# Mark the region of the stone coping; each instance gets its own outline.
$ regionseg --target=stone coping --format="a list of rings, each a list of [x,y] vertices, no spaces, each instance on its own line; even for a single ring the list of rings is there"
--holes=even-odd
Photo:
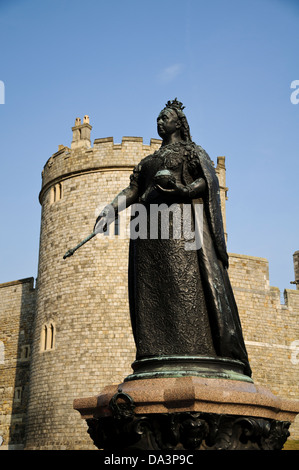
[[[260,257],[253,256],[244,254],[228,253],[229,257],[235,258],[246,259],[247,259],[255,261],[259,261],[258,260],[263,262],[268,263],[268,259]]]
[[[0,283],[0,288],[4,288],[17,285],[23,284],[30,283],[33,289],[34,282],[34,278],[32,277],[28,277],[30,278],[26,278],[18,280],[11,281],[3,283]]]

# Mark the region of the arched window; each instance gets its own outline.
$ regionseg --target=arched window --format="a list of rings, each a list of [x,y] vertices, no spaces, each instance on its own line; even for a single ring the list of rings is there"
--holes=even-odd
[[[42,328],[41,339],[41,349],[42,351],[46,351],[53,350],[55,345],[55,325],[52,321],[50,324],[44,324]]]
[[[51,187],[50,200],[50,202],[51,204],[58,201],[62,198],[62,183],[58,183]]]
[[[55,329],[53,323],[51,323],[50,326],[50,349],[53,349],[54,347],[54,337]]]
[[[41,350],[46,350],[47,348],[47,325],[43,325],[41,335]]]
[[[61,183],[59,183],[55,185],[56,191],[56,201],[60,200],[62,196],[62,188]]]

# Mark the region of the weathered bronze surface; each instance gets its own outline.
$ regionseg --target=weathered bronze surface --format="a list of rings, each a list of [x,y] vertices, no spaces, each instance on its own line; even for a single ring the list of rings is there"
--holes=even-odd
[[[72,256],[74,253],[76,251],[82,246],[94,237],[97,235],[95,234],[97,233],[93,232],[83,240],[75,247],[68,250],[67,251],[63,257],[63,259],[67,259],[65,258]]]
[[[163,378],[172,377],[195,376],[210,378],[218,378],[234,380],[239,380],[253,383],[252,379],[248,376],[244,374],[244,364],[240,361],[227,358],[202,356],[163,356],[149,357],[138,360],[132,363],[133,373],[125,378],[125,381],[137,380],[149,378]]]
[[[153,414],[131,417],[87,419],[88,432],[95,445],[99,449],[123,451],[142,450],[188,450],[192,451],[203,450],[281,450],[289,435],[289,430],[290,423],[262,418],[233,416],[201,413],[184,412],[178,413]]]
[[[251,371],[245,346],[238,312],[227,270],[228,262],[221,210],[218,179],[212,161],[203,148],[192,142],[188,123],[181,103],[177,99],[168,102],[166,106],[160,113],[157,120],[158,133],[162,139],[162,144],[159,150],[143,159],[134,169],[128,186],[102,212],[96,221],[95,232],[105,231],[117,212],[119,197],[126,197],[126,208],[137,203],[146,208],[148,214],[143,233],[147,232],[147,237],[141,236],[130,240],[129,265],[129,293],[131,322],[137,350],[136,360],[153,357],[183,356],[225,358],[241,361],[246,376],[251,377]],[[203,209],[202,230],[203,241],[201,247],[195,250],[186,250],[187,237],[164,239],[160,231],[155,239],[149,237],[150,211],[154,205],[164,205],[168,208],[175,203],[177,210],[187,204],[191,206],[189,225],[195,227],[196,218],[194,204],[202,204]]]

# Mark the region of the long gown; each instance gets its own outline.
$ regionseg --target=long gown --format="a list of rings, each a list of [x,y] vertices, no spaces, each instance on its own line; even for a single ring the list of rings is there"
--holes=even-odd
[[[146,157],[134,168],[130,185],[138,187],[139,203],[147,209],[146,237],[131,237],[129,256],[129,295],[131,322],[137,350],[136,359],[160,356],[196,356],[232,358],[242,361],[245,367],[244,374],[251,376],[251,371],[245,346],[238,312],[227,271],[228,258],[224,236],[219,193],[219,185],[213,164],[205,151],[200,147],[192,143],[179,142],[161,148],[153,154]],[[182,237],[178,238],[174,236],[164,239],[160,229],[157,239],[152,239],[150,232],[150,210],[154,204],[167,209],[174,201],[168,202],[163,195],[155,189],[154,176],[161,170],[169,170],[178,183],[189,185],[200,178],[204,178],[207,190],[202,195],[192,194],[192,200],[176,200],[173,219],[177,213],[187,215],[182,209],[184,204],[193,204],[188,223],[194,232],[195,226],[194,203],[201,204],[203,216],[202,233],[202,246],[197,249],[186,250],[186,242],[191,241],[183,232],[183,216],[181,220]],[[170,236],[173,228],[172,218],[170,218]]]

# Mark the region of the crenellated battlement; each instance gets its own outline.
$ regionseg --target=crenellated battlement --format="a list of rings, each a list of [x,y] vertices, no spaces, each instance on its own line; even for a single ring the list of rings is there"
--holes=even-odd
[[[80,147],[70,148],[66,146],[60,145],[57,152],[52,155],[48,160],[45,165],[42,172],[42,187],[39,198],[41,203],[45,192],[52,186],[68,178],[87,173],[111,170],[116,170],[132,169],[141,159],[157,150],[161,145],[162,140],[156,139],[151,139],[149,145],[143,144],[143,137],[123,137],[121,143],[114,143],[113,137],[95,139],[92,147]]]

